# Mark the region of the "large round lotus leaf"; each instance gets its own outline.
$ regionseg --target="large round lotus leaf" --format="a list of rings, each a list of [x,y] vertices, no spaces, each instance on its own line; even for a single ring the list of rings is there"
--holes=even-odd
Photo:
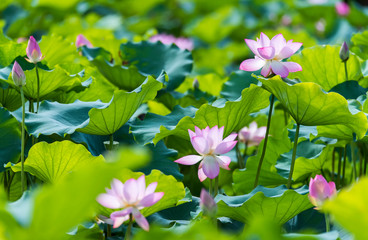
[[[132,42],[125,43],[120,46],[123,60],[128,62],[129,66],[131,64],[136,65],[141,72],[150,75],[158,77],[163,69],[168,74],[169,80],[167,84],[167,90],[173,90],[179,86],[184,81],[185,77],[191,72],[193,60],[190,51],[180,49],[174,45],[165,45],[160,42],[155,42],[155,43],[143,41],[139,43],[130,43]]]
[[[261,77],[257,77],[262,83],[264,88],[271,92],[284,106],[298,124],[310,126],[329,125],[343,125],[350,128],[360,139],[364,136],[368,128],[367,118],[363,112],[352,114],[349,109],[347,99],[336,93],[325,93],[319,85],[315,83],[299,83],[291,86],[281,80],[279,76],[275,76],[274,78],[268,79]]]
[[[1,107],[0,108],[0,165],[0,172],[4,170],[4,164],[11,162],[17,162],[20,156],[21,146],[21,134],[20,125],[16,119],[9,113],[9,111]]]
[[[78,131],[89,134],[102,135],[111,135],[123,126],[132,116],[138,108],[142,103],[155,98],[157,91],[161,89],[162,84],[153,78],[149,76],[146,83],[145,82],[142,86],[131,92],[125,92],[121,90],[116,91],[108,107],[101,109],[91,109],[88,114],[90,118],[87,126],[82,128],[78,129]]]
[[[297,78],[304,82],[313,82],[318,84],[326,91],[328,91],[335,86],[347,80],[345,76],[345,71],[344,64],[339,57],[340,46],[331,46],[328,45],[324,46],[316,46],[302,50],[300,54],[293,55],[290,59],[291,62],[298,62],[304,70],[293,73],[290,73],[289,78]],[[348,80],[355,80],[357,81],[363,78],[359,59],[354,54],[350,54],[349,60],[347,62],[348,76]]]
[[[10,111],[13,111],[21,107],[21,98],[20,93],[16,90],[12,88],[5,88],[7,89],[0,88],[0,103],[2,106]]]
[[[225,216],[243,222],[248,223],[255,217],[261,215],[269,218],[282,225],[301,212],[312,207],[307,194],[309,190],[307,186],[294,190],[287,189],[285,185],[274,188],[266,188],[262,186],[259,186],[250,193],[245,195],[237,196],[230,196],[218,195],[216,199],[218,207],[218,216]]]
[[[70,141],[63,141],[61,142],[55,142],[50,144],[45,142],[40,142],[32,146],[28,154],[28,156],[24,164],[24,170],[35,176],[44,182],[51,183],[59,181],[71,172],[89,165],[99,162],[104,161],[104,159],[101,155],[97,157],[93,156],[83,145],[74,143]],[[21,171],[21,163],[12,166],[12,170],[16,172]]]

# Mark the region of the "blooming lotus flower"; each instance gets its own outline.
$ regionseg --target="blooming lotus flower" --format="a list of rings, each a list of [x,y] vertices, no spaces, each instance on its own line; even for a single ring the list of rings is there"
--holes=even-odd
[[[337,4],[336,2],[335,8],[338,15],[342,16],[346,16],[350,13],[350,9],[349,5],[345,2],[338,2]]]
[[[264,77],[266,77],[273,73],[279,75],[284,78],[288,76],[289,72],[294,72],[301,71],[302,67],[298,63],[292,62],[282,62],[282,60],[288,58],[294,54],[303,44],[298,42],[293,42],[293,40],[286,41],[282,34],[275,35],[271,40],[263,33],[261,33],[260,38],[256,41],[249,39],[245,39],[246,43],[250,49],[255,55],[255,59],[248,59],[243,61],[240,66],[240,70],[249,71],[256,71],[262,68],[261,73]]]
[[[34,38],[33,36],[30,36],[26,50],[27,55],[28,59],[26,57],[26,60],[32,63],[36,63],[41,61],[44,57],[43,57],[39,46],[37,42]]]
[[[19,86],[24,86],[26,83],[26,79],[25,74],[23,70],[19,64],[15,60],[12,70],[12,76],[13,82],[14,82],[16,86],[21,87]]]
[[[237,133],[233,133],[224,139],[223,138],[224,127],[218,128],[218,125],[211,128],[207,127],[202,130],[195,126],[195,132],[188,130],[190,138],[192,145],[197,152],[201,156],[195,155],[190,155],[180,158],[174,162],[179,163],[185,165],[193,165],[201,161],[199,165],[198,176],[200,181],[204,181],[207,177],[213,179],[217,177],[221,168],[229,170],[229,165],[231,161],[230,157],[224,156],[218,156],[229,152],[236,144],[238,142],[233,140],[237,137]]]
[[[79,34],[76,39],[76,43],[75,43],[77,48],[84,46],[87,46],[88,48],[92,48],[93,46],[88,39],[87,39],[81,34]]]
[[[204,189],[201,190],[200,199],[200,206],[205,216],[215,216],[217,211],[217,205],[216,203],[210,194]]]
[[[260,143],[265,137],[267,127],[260,127],[259,129],[256,122],[252,122],[249,126],[249,128],[245,127],[240,130],[238,139],[242,142],[247,144],[248,147],[254,146],[258,146]]]
[[[153,36],[152,36],[149,41],[154,42],[161,41],[163,44],[168,45],[174,44],[178,46],[181,49],[185,49],[189,51],[193,50],[194,46],[194,44],[192,40],[187,38],[181,37],[177,38],[172,35],[166,34],[157,34]]]
[[[131,214],[139,226],[143,229],[147,231],[149,230],[149,225],[145,217],[138,211],[145,207],[149,207],[155,204],[163,197],[164,193],[162,192],[154,192],[157,186],[157,182],[153,182],[146,187],[145,179],[145,175],[143,175],[136,180],[132,179],[127,180],[124,184],[120,181],[114,178],[111,184],[111,189],[106,189],[107,193],[100,194],[97,199],[97,200],[102,206],[113,209],[118,209],[125,208],[122,210],[113,212],[110,217],[113,222],[113,227],[116,228],[120,226],[124,222],[129,219],[129,217]]]
[[[310,180],[309,187],[309,198],[311,202],[316,208],[318,211],[326,199],[333,197],[336,193],[336,188],[335,183],[331,181],[331,182],[327,183],[326,179],[321,175],[316,175],[315,178]]]

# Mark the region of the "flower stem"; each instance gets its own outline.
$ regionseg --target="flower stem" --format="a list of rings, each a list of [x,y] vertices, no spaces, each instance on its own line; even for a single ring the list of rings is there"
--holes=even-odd
[[[333,148],[332,155],[332,169],[331,180],[334,181],[335,169],[335,148]]]
[[[356,162],[355,155],[354,151],[355,151],[354,143],[352,142],[350,146],[351,148],[351,159],[353,163],[353,172],[352,170],[353,178],[353,182],[355,182],[357,177],[356,166]]]
[[[329,216],[326,212],[325,214],[325,218],[326,228],[326,232],[329,232],[330,230],[330,223]]]
[[[213,198],[214,197],[218,194],[218,186],[219,176],[218,175],[215,179],[214,190]]]
[[[113,138],[113,134],[111,134],[110,137],[109,150],[112,151],[113,149],[113,145],[114,141]]]
[[[22,112],[21,137],[21,192],[24,192],[25,188],[25,181],[24,162],[24,158],[25,140],[25,101],[23,88],[24,87],[20,86],[21,99],[22,103]]]
[[[212,188],[213,184],[213,179],[209,179],[209,193],[212,197],[213,195],[213,186]]]
[[[290,189],[291,187],[292,181],[292,177],[295,164],[296,156],[296,152],[298,143],[298,139],[299,135],[300,124],[297,124],[295,137],[294,140],[294,145],[293,149],[292,158],[290,169],[290,171],[288,179],[287,188]]]
[[[130,240],[131,238],[131,231],[133,220],[132,214],[129,214],[129,222],[126,233],[125,232],[125,236],[124,240]]]
[[[342,176],[341,185],[344,186],[345,172],[346,165],[347,155],[347,145],[345,145],[344,152],[343,166],[342,169]]]
[[[341,176],[341,170],[342,154],[342,148],[340,148],[339,155],[338,170],[338,174],[337,183],[336,181],[337,188],[341,188],[340,182]]]
[[[344,63],[345,73],[346,81],[350,80],[348,78],[347,62],[346,60]]]
[[[111,225],[109,224],[105,224],[107,225],[106,234],[107,237],[111,237],[111,233],[112,229],[111,231]]]
[[[37,108],[36,113],[38,113],[39,107],[39,103],[40,87],[40,83],[38,69],[37,62],[35,65],[37,80]]]
[[[267,127],[265,136],[264,143],[261,156],[260,158],[258,167],[255,179],[254,188],[258,185],[258,182],[260,174],[263,161],[265,156],[267,145],[269,132],[271,121],[272,112],[274,103],[274,96],[275,95],[271,94],[270,107],[268,116]]]

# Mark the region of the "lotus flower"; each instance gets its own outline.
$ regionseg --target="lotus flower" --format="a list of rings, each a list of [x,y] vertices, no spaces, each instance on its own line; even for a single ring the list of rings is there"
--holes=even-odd
[[[43,57],[39,46],[37,42],[34,38],[33,36],[30,36],[26,50],[27,56],[26,60],[32,63],[36,63],[41,61],[44,57]]]
[[[349,58],[349,48],[346,42],[344,41],[340,49],[339,55],[341,60],[343,61],[341,62],[346,62]]]
[[[21,87],[19,86],[24,86],[26,83],[26,79],[25,74],[23,70],[19,64],[15,60],[12,70],[12,76],[13,82],[14,82],[16,86]]]
[[[338,15],[342,16],[346,16],[350,13],[350,9],[349,5],[345,2],[338,2],[337,4],[336,2],[335,8]]]
[[[207,177],[213,179],[217,177],[221,168],[229,170],[229,165],[231,161],[230,157],[224,156],[218,156],[229,152],[236,144],[238,142],[233,140],[237,137],[237,133],[233,133],[224,139],[223,138],[224,127],[218,128],[218,125],[211,128],[207,127],[202,130],[195,126],[195,132],[188,130],[190,138],[192,145],[197,152],[201,156],[195,155],[189,155],[181,158],[175,161],[176,162],[185,165],[193,165],[201,161],[199,165],[198,176],[200,181],[204,181]]]
[[[321,175],[316,175],[315,178],[310,180],[309,187],[309,198],[312,204],[317,207],[315,209],[319,210],[326,199],[333,197],[336,193],[336,188],[335,183],[331,181],[331,182],[328,183],[325,178]]]
[[[238,139],[242,142],[247,144],[248,147],[254,146],[258,146],[261,141],[265,138],[267,127],[260,127],[259,129],[256,122],[252,122],[249,126],[249,128],[245,127],[240,130]]]
[[[210,194],[204,189],[201,190],[200,199],[200,206],[204,214],[204,215],[209,216],[211,217],[216,215],[217,209],[217,205],[216,203]]]
[[[87,46],[88,48],[92,48],[93,46],[88,39],[87,39],[81,34],[79,34],[76,39],[76,43],[75,43],[77,48],[84,46]]]
[[[110,217],[113,222],[113,227],[116,228],[120,226],[124,222],[129,219],[130,214],[131,214],[139,226],[143,229],[147,231],[149,230],[149,225],[145,217],[138,211],[145,207],[149,207],[155,204],[163,197],[164,193],[162,192],[154,192],[157,186],[157,182],[153,182],[146,187],[145,179],[145,175],[143,175],[136,180],[132,179],[127,180],[124,184],[120,181],[114,178],[111,184],[111,189],[106,189],[107,193],[100,194],[97,199],[97,200],[102,206],[113,209],[119,209],[123,208],[123,210],[113,212]]]
[[[249,39],[245,39],[245,41],[248,46],[255,55],[255,59],[248,59],[243,61],[240,66],[240,70],[249,71],[256,71],[262,68],[261,73],[264,77],[266,77],[273,73],[279,75],[284,78],[288,76],[289,72],[294,72],[301,71],[302,67],[298,63],[292,62],[282,62],[282,60],[288,58],[294,54],[303,44],[298,42],[293,42],[293,40],[286,41],[282,34],[275,35],[271,40],[263,33],[261,33],[260,38],[256,41]]]
[[[190,39],[182,37],[177,38],[172,35],[166,34],[156,34],[150,38],[150,41],[153,42],[161,41],[163,44],[168,45],[174,44],[178,46],[181,49],[185,49],[189,51],[193,50],[194,46],[193,41]]]

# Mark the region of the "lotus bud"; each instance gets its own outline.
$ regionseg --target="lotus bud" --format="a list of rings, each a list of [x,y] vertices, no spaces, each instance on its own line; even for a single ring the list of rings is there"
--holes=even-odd
[[[349,48],[345,41],[344,41],[342,45],[339,53],[340,59],[344,62],[346,62],[349,58]]]
[[[92,48],[93,46],[88,39],[87,39],[81,34],[80,33],[77,37],[76,42],[76,47],[78,48],[83,46],[87,46],[88,48]]]
[[[193,81],[192,85],[194,89],[199,89],[199,82],[197,78],[196,77]]]
[[[13,82],[14,82],[16,86],[20,87],[25,85],[26,83],[26,78],[23,70],[19,64],[15,61],[12,70],[12,76]]]
[[[29,39],[26,51],[28,59],[26,57],[26,60],[32,63],[36,63],[41,61],[43,58],[40,48],[37,42],[32,35]]]
[[[200,206],[205,216],[213,217],[216,215],[217,209],[217,205],[216,203],[209,193],[204,189],[201,190],[200,199]]]
[[[334,182],[327,182],[325,178],[321,175],[316,175],[315,178],[310,180],[309,187],[309,198],[312,204],[317,207],[315,209],[319,210],[325,201],[326,200],[332,197],[336,194],[336,187]]]
[[[338,15],[342,16],[346,16],[350,13],[350,9],[349,5],[345,2],[338,2],[337,4],[336,2],[335,8]]]

